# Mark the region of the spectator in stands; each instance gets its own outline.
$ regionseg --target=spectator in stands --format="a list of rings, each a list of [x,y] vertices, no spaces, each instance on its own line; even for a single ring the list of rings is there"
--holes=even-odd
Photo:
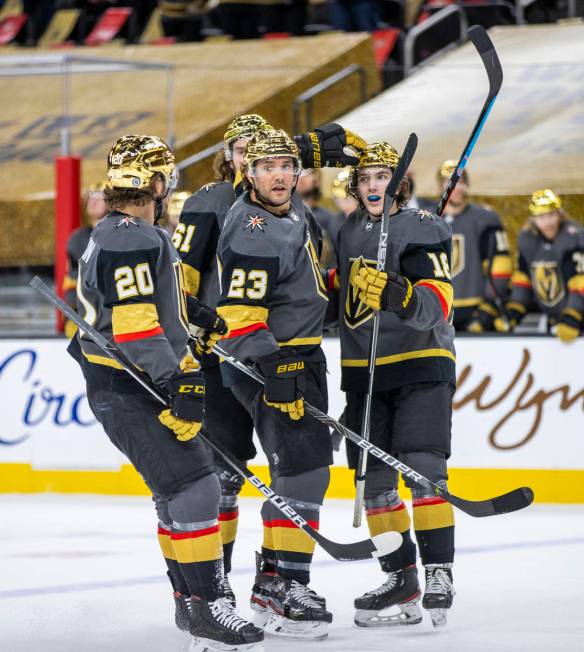
[[[288,33],[296,36],[300,36],[304,34],[304,29],[307,19],[308,0],[284,0],[270,3],[265,6],[263,12],[263,21],[267,33]]]
[[[432,211],[436,208],[436,202],[430,199],[422,197],[418,197],[415,191],[416,187],[415,180],[415,174],[413,170],[408,170],[406,175],[410,183],[410,198],[406,206],[408,208],[415,208]]]
[[[377,29],[380,18],[380,4],[379,0],[330,0],[329,5],[331,23],[334,29],[346,31],[371,32]]]
[[[226,34],[230,35],[235,39],[250,39],[259,37],[259,28],[261,16],[260,7],[266,4],[263,0],[249,0],[245,2],[235,2],[227,0],[216,0],[211,4],[216,5],[213,12],[220,27]]]
[[[495,320],[495,329],[501,332],[512,331],[525,315],[530,304],[534,302],[538,310],[548,316],[548,323],[560,340],[567,343],[573,341],[584,330],[584,228],[569,219],[562,207],[561,198],[550,189],[543,189],[533,193],[528,207],[530,216],[518,238],[516,261],[512,277],[512,290],[510,300],[506,305],[505,316]]]
[[[321,187],[321,175],[320,170],[314,169],[303,170],[298,180],[297,190],[304,202],[311,210],[317,222],[323,231],[325,239],[323,245],[322,259],[321,262],[325,268],[333,263],[335,258],[335,251],[337,236],[339,230],[342,222],[337,215],[320,204],[322,198]]]
[[[104,190],[106,186],[106,181],[97,181],[89,185],[85,198],[85,212],[87,224],[76,229],[70,236],[67,243],[68,270],[63,282],[63,294],[65,302],[76,311],[77,303],[76,291],[78,272],[78,261],[85,250],[90,239],[92,231],[98,222],[109,212],[105,201]],[[66,320],[65,325],[65,333],[67,337],[72,337],[77,329],[73,322]]]
[[[497,214],[489,208],[469,201],[469,178],[465,168],[445,207],[443,217],[452,227],[451,279],[454,290],[454,325],[457,330],[464,330],[475,333],[492,330],[494,321],[507,297],[512,265],[506,233]],[[444,190],[457,166],[457,161],[448,160],[438,168],[437,177],[440,195]]]

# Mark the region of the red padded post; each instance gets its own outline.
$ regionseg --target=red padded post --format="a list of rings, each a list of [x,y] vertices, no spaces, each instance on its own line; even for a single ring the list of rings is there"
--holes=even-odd
[[[66,246],[71,233],[80,226],[80,192],[81,188],[80,183],[81,161],[80,157],[69,156],[55,157],[55,185],[56,189],[55,208],[55,264],[54,268],[55,290],[62,297],[63,280],[67,270],[67,259]],[[58,311],[57,318],[57,332],[63,332],[63,326],[64,322],[62,314]]]

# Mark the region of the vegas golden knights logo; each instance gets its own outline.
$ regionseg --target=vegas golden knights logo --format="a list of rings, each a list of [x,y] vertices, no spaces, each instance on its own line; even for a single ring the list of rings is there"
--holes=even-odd
[[[458,274],[462,272],[465,266],[465,240],[463,234],[452,234],[451,277],[453,280]]]
[[[349,271],[349,280],[345,305],[344,320],[347,326],[353,330],[371,318],[373,314],[373,310],[360,300],[358,296],[359,290],[351,285],[351,279],[358,274],[359,270],[367,264],[373,267],[377,265],[376,261],[363,259],[362,255],[358,259],[351,258],[351,265]]]
[[[541,302],[548,307],[552,307],[558,304],[563,298],[565,294],[564,284],[557,263],[553,261],[537,261],[531,264],[531,271],[533,290]]]

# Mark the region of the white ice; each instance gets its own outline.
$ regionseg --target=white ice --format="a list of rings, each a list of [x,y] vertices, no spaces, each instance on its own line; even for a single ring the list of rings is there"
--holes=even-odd
[[[188,637],[174,628],[172,597],[155,536],[155,517],[151,502],[145,498],[46,495],[3,495],[0,499],[0,651],[6,652],[182,652],[188,648]],[[377,562],[339,563],[318,549],[315,556],[312,586],[326,597],[335,619],[328,639],[322,642],[296,642],[268,639],[263,645],[265,651],[460,652],[511,652],[584,651],[584,506],[537,505],[516,514],[475,520],[457,511],[457,553],[454,575],[457,594],[445,630],[433,631],[427,613],[421,626],[361,630],[352,624],[354,597],[380,584],[382,578]],[[249,616],[248,599],[253,577],[253,552],[260,542],[259,500],[242,498],[239,532],[235,550],[232,582],[243,613]],[[332,499],[324,504],[320,530],[329,538],[344,542],[366,537],[366,529],[352,530],[352,502]]]

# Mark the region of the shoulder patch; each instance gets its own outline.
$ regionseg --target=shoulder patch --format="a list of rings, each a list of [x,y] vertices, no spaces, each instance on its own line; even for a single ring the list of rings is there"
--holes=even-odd
[[[133,225],[134,226],[138,227],[140,226],[139,222],[140,221],[135,218],[128,216],[126,216],[122,218],[116,223],[115,228],[125,227],[128,228]]]
[[[418,216],[420,222],[427,224],[431,224],[435,223],[435,218],[434,214],[430,211],[422,209],[416,209],[416,216]]]
[[[264,227],[267,226],[267,217],[256,214],[254,215],[248,214],[245,219],[244,231],[249,228],[251,232],[255,232],[256,229],[259,229],[259,231],[264,232]]]

